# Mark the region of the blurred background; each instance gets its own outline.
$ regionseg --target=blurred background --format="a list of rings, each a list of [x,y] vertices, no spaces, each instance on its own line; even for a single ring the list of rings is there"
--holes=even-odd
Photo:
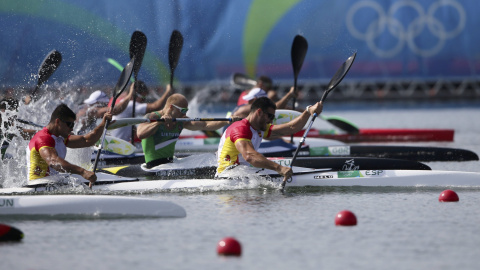
[[[300,34],[307,39],[309,47],[298,80],[300,102],[320,98],[326,85],[343,62],[356,51],[358,55],[352,68],[338,89],[328,96],[330,102],[386,100],[431,101],[453,100],[480,101],[479,71],[480,67],[480,31],[478,31],[480,2],[476,0],[421,0],[416,1],[352,0],[331,1],[321,0],[243,0],[239,1],[147,0],[138,1],[62,0],[2,0],[0,6],[0,97],[22,95],[31,91],[36,83],[38,68],[47,54],[54,48],[63,54],[62,64],[40,91],[48,91],[64,95],[73,93],[81,98],[98,89],[108,90],[114,87],[121,73],[106,60],[111,57],[124,66],[129,60],[129,44],[132,33],[138,29],[147,35],[148,42],[146,52],[138,78],[146,82],[153,92],[160,94],[169,80],[168,57],[168,44],[172,30],[179,30],[184,36],[184,46],[175,74],[175,88],[190,99],[203,90],[208,90],[198,101],[205,103],[235,103],[242,89],[231,83],[232,73],[242,73],[254,78],[264,74],[271,77],[279,94],[285,93],[293,83],[293,70],[291,60],[291,48],[294,37]]]

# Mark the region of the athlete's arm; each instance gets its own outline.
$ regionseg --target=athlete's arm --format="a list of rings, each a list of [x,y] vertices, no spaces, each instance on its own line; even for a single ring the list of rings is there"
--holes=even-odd
[[[39,152],[41,157],[45,160],[48,165],[57,171],[81,175],[84,178],[92,182],[96,182],[96,175],[92,172],[70,163],[63,159],[59,157],[55,148],[49,147],[42,147]]]
[[[67,147],[72,148],[80,148],[93,146],[101,137],[103,133],[104,128],[107,121],[112,119],[112,114],[107,112],[104,116],[101,123],[90,132],[84,135],[70,135]]]
[[[251,106],[250,104],[246,104],[248,105],[244,105],[238,108],[238,110],[234,112],[233,116],[244,118],[244,117],[248,116],[249,112],[250,112]]]
[[[323,108],[323,102],[318,102],[307,110],[304,111],[300,116],[289,122],[279,125],[274,125],[269,139],[274,139],[293,134],[299,131],[304,127],[311,115],[315,113],[320,114]]]
[[[296,89],[293,87],[292,86],[290,90],[283,98],[276,102],[277,109],[285,109],[289,100],[293,97],[296,97],[297,95],[294,90]]]
[[[140,139],[145,139],[153,135],[157,130],[160,125],[164,124],[164,122],[152,122],[150,123],[142,123],[137,126],[137,137]],[[160,117],[154,112],[146,114],[144,118],[149,119],[159,119]]]
[[[255,150],[251,141],[247,140],[238,140],[235,142],[235,146],[242,155],[246,162],[247,162],[253,166],[259,168],[263,168],[276,171],[281,175],[287,178],[291,177],[292,173],[292,169],[289,167],[282,166],[274,162],[269,160]]]
[[[169,96],[171,96],[174,92],[173,86],[172,88],[170,84],[169,83],[166,87],[165,93],[157,100],[155,102],[149,103],[147,105],[146,109],[146,113],[148,113],[159,110],[163,107],[164,107]]]
[[[216,130],[230,123],[230,121],[192,121],[190,122],[185,122],[183,127],[189,130]]]

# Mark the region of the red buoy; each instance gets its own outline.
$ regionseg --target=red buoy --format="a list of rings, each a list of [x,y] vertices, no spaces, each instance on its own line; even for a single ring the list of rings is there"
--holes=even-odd
[[[19,241],[23,238],[24,234],[19,230],[11,226],[4,224],[0,224],[0,241]]]
[[[241,246],[240,244],[235,238],[231,237],[227,237],[218,242],[217,248],[217,252],[219,255],[232,256],[240,256],[241,254]]]
[[[455,191],[451,190],[445,190],[440,194],[439,199],[439,201],[442,202],[455,202],[459,201],[459,197]]]
[[[353,226],[357,225],[357,220],[356,216],[350,211],[348,210],[344,210],[337,213],[337,214],[335,218],[335,225],[340,226]]]

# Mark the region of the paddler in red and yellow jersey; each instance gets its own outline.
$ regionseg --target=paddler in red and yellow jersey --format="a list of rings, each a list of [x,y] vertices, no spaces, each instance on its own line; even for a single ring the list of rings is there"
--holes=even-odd
[[[102,136],[105,124],[107,120],[111,120],[112,116],[110,112],[105,113],[102,122],[90,132],[84,135],[73,135],[72,131],[75,124],[76,115],[66,104],[60,104],[53,112],[48,125],[34,135],[27,148],[27,154],[28,180],[34,180],[62,172],[77,174],[81,176],[92,183],[96,181],[96,175],[92,172],[70,163],[64,159],[68,148],[81,148],[93,146]]]
[[[221,173],[229,167],[247,163],[255,167],[274,170],[283,176],[287,179],[292,176],[292,170],[290,167],[282,166],[266,158],[261,154],[257,152],[263,138],[268,139],[275,139],[290,135],[302,130],[311,115],[315,113],[320,114],[324,105],[320,101],[312,106],[308,106],[306,110],[298,117],[287,123],[279,125],[272,125],[273,118],[274,120],[276,107],[275,103],[266,97],[262,97],[255,100],[251,106],[250,112],[246,118],[229,126],[223,134],[218,148],[217,155],[218,166],[217,169],[217,176],[221,178]]]

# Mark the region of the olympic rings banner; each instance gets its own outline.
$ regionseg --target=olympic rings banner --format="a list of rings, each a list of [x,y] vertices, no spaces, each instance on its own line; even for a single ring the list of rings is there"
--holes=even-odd
[[[298,33],[307,39],[309,47],[299,78],[300,83],[308,81],[328,81],[343,61],[356,50],[358,56],[346,80],[433,79],[454,79],[479,76],[480,66],[480,41],[479,20],[480,0],[344,0],[340,1],[322,0],[262,0],[220,1],[170,0],[166,1],[148,0],[137,1],[113,0],[3,0],[0,4],[0,86],[32,85],[40,63],[49,51],[56,49],[64,55],[62,65],[50,80],[75,85],[114,85],[119,75],[117,70],[106,61],[110,57],[124,65],[130,60],[128,51],[131,34],[136,30],[144,32],[149,40],[139,77],[151,85],[165,84],[169,80],[168,58],[168,44],[171,32],[176,29],[184,35],[184,46],[175,74],[179,81],[186,84],[227,81],[235,71],[252,75],[269,75],[276,81],[292,81],[293,73],[290,54],[292,41]]]

